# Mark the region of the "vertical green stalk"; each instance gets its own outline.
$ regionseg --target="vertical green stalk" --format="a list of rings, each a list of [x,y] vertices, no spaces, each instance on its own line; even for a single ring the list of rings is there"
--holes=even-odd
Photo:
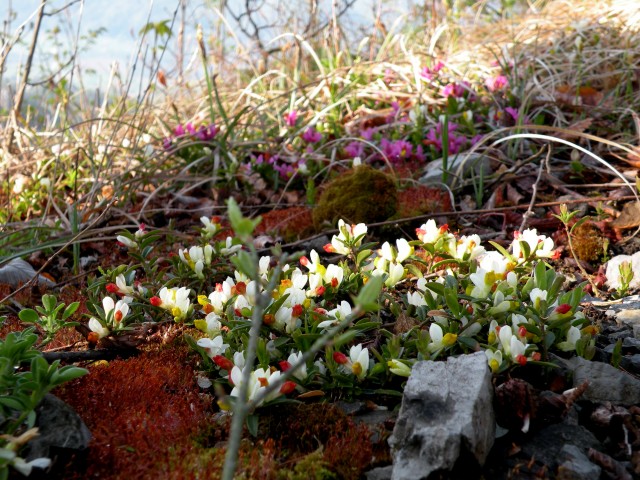
[[[442,152],[442,182],[446,184],[448,179],[448,161],[449,149],[448,126],[448,116],[444,115],[442,121],[442,130],[441,134]]]

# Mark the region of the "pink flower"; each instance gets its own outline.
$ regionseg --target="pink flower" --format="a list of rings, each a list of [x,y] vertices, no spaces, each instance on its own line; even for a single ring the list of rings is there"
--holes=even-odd
[[[422,70],[420,75],[428,81],[431,81],[436,75],[444,66],[443,62],[439,61],[431,68],[425,66]]]
[[[178,124],[175,128],[174,131],[176,138],[185,134],[185,130],[182,124]]]
[[[465,90],[463,86],[459,84],[455,83],[450,83],[444,87],[441,91],[441,95],[446,98],[451,97],[459,98],[463,96],[465,92]]]
[[[362,157],[364,150],[364,143],[357,141],[353,141],[346,146],[344,150],[346,155],[347,155],[351,158]]]
[[[375,132],[376,131],[372,128],[368,128],[363,130],[362,129],[361,134],[362,138],[368,141],[371,141]]]
[[[504,75],[496,75],[498,76],[487,78],[485,81],[485,85],[490,92],[495,92],[508,88],[509,84],[508,78]]]
[[[291,110],[291,111],[285,114],[284,117],[285,123],[290,127],[295,127],[297,119],[298,113],[296,110]]]
[[[315,127],[310,127],[302,134],[302,138],[305,142],[310,143],[315,143],[319,142],[322,138],[322,134],[316,131]]]
[[[413,147],[410,143],[405,140],[399,140],[391,142],[384,137],[381,142],[381,148],[386,157],[391,161],[396,163],[402,160],[410,158],[412,154]]]
[[[515,124],[518,124],[521,117],[520,118],[520,113],[518,109],[511,107],[506,107],[504,110],[512,119]],[[522,118],[521,124],[526,124],[530,123],[530,119],[525,114]]]

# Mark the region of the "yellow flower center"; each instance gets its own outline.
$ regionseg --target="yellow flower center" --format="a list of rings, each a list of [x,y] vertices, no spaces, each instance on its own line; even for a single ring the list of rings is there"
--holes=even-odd
[[[359,362],[355,362],[352,366],[352,370],[355,375],[358,376],[362,373],[363,369],[361,364]]]
[[[449,333],[448,333],[444,335],[442,342],[444,346],[450,346],[456,343],[457,339],[457,334]]]

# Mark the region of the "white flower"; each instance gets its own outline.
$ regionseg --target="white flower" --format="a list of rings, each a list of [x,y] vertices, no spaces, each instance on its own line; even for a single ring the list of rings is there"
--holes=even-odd
[[[221,335],[219,335],[212,339],[208,338],[202,338],[197,341],[197,345],[205,349],[208,355],[212,358],[218,355],[222,355],[229,346],[228,344],[223,343],[223,339]]]
[[[521,242],[527,243],[530,253],[535,253],[536,258],[551,258],[554,254],[554,244],[552,239],[543,235],[538,235],[536,229],[528,229],[521,232],[516,232],[514,240],[512,243],[512,249],[513,255],[520,264],[525,260]]]
[[[363,223],[355,225],[346,225],[344,220],[340,219],[338,223],[339,235],[337,236],[333,236],[330,245],[325,246],[325,250],[335,253],[346,255],[350,253],[350,249],[347,245],[352,245],[354,248],[360,246],[363,238],[357,238],[367,234],[367,226]]]
[[[462,236],[457,242],[454,255],[455,258],[463,260],[472,260],[486,253],[485,248],[481,244],[481,240],[478,234],[467,236]]]
[[[424,224],[416,230],[419,240],[425,243],[435,243],[447,230],[437,227],[435,220],[431,219]]]
[[[494,351],[487,349],[484,351],[487,358],[488,364],[491,369],[493,373],[496,373],[502,363],[502,352],[499,350]]]
[[[190,291],[187,287],[173,288],[162,287],[158,295],[161,300],[161,307],[171,312],[171,313],[176,321],[184,320],[188,314],[191,306],[189,298]]]
[[[336,324],[345,319],[352,313],[352,308],[348,301],[343,300],[342,302],[333,309],[327,312],[327,316],[334,318],[336,320],[327,320],[319,323],[317,327],[325,329]]]
[[[131,249],[135,249],[138,248],[138,243],[133,240],[132,240],[127,237],[122,235],[118,235],[116,238],[118,242]]]
[[[117,327],[126,316],[129,312],[129,307],[128,302],[123,300],[119,300],[114,303],[114,300],[110,297],[105,297],[103,300],[103,306],[105,317],[110,320],[113,325]],[[109,314],[113,311],[112,315]]]
[[[268,274],[269,272],[269,268],[271,260],[270,256],[262,256],[259,260],[259,274],[263,279],[267,279]]]
[[[369,353],[367,348],[363,348],[361,343],[357,345],[352,346],[350,350],[350,364],[351,372],[360,380],[364,379],[367,374],[369,366]]]
[[[417,291],[415,292],[411,292],[407,293],[407,300],[409,304],[418,307],[422,306],[426,306],[427,304],[425,300],[424,295],[422,292]]]
[[[387,362],[390,371],[396,375],[405,377],[409,377],[411,373],[412,368],[404,363],[396,359],[392,359]]]
[[[546,301],[547,299],[548,292],[545,290],[540,290],[542,289],[536,287],[536,288],[532,289],[529,296],[533,304],[534,308],[538,309],[540,306],[541,301]]]
[[[297,353],[292,350],[287,360],[289,364],[293,366],[301,361],[303,357],[303,353],[299,351]],[[307,372],[306,364],[303,363],[292,375],[301,381],[307,378],[308,373]]]
[[[14,468],[24,476],[30,476],[33,467],[44,469],[48,468],[52,461],[48,458],[43,457],[37,458],[27,462],[21,457],[14,457],[11,463]]]
[[[279,371],[271,372],[268,368],[265,372],[261,367],[250,373],[248,384],[247,400],[253,400],[268,386],[279,379],[281,372]],[[243,374],[241,369],[235,365],[231,372],[231,377],[234,387],[230,394],[231,396],[238,397],[242,383]],[[276,389],[259,402],[257,406],[274,399],[281,395],[280,391]]]
[[[220,224],[216,222],[212,222],[210,218],[204,216],[199,219],[204,224],[203,233],[206,238],[212,238],[215,234],[219,232],[221,228]]]
[[[102,325],[96,318],[92,317],[89,321],[88,326],[90,330],[98,334],[98,337],[101,338],[108,336],[110,332],[110,330]]]
[[[566,341],[560,342],[557,345],[557,347],[564,351],[570,351],[575,350],[576,346],[576,342],[580,340],[581,336],[580,330],[576,326],[571,326],[567,332],[566,337]]]
[[[331,264],[326,267],[326,271],[324,274],[323,278],[325,282],[335,288],[337,288],[342,282],[344,275],[343,268],[337,265]]]
[[[133,294],[134,290],[132,286],[128,286],[126,282],[125,278],[123,274],[119,274],[115,279],[115,283],[118,288],[118,292],[124,294]]]
[[[220,251],[221,255],[229,256],[235,253],[241,249],[243,245],[237,244],[239,245],[233,245],[233,238],[231,237],[227,237],[225,241],[225,247],[221,248]]]

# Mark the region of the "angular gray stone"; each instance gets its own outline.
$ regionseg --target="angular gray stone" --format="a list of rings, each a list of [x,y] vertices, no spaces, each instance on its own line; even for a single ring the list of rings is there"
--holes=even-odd
[[[579,446],[580,451],[585,455],[589,447],[598,450],[602,449],[602,445],[592,433],[584,427],[579,425],[570,425],[561,423],[550,425],[537,432],[525,443],[521,446],[520,458],[527,459],[533,459],[543,465],[545,465],[553,471],[566,459],[559,457],[559,453],[564,445],[572,445]]]
[[[580,357],[574,357],[563,362],[573,373],[573,385],[578,386],[585,381],[589,381],[589,386],[581,398],[587,400],[595,402],[610,402],[614,404],[631,405],[640,403],[640,380],[627,373],[621,371],[609,364],[600,362],[593,362]]]
[[[37,419],[36,423],[39,435],[29,442],[27,447],[28,451],[27,460],[42,457],[51,458],[54,451],[59,455],[61,451],[72,452],[81,452],[87,448],[91,439],[91,433],[83,421],[73,408],[57,397],[51,394],[47,394],[37,408]]]
[[[558,468],[557,480],[590,480],[600,478],[601,468],[597,465],[590,462],[588,458],[581,449],[574,445],[564,445],[560,453],[560,457],[564,460]]]
[[[392,480],[414,480],[425,479],[435,472],[440,472],[483,465],[495,439],[495,416],[492,405],[493,391],[491,376],[484,353],[479,352],[450,358],[445,362],[424,361],[415,363],[404,391],[401,409],[392,435],[389,440],[393,461]]]

